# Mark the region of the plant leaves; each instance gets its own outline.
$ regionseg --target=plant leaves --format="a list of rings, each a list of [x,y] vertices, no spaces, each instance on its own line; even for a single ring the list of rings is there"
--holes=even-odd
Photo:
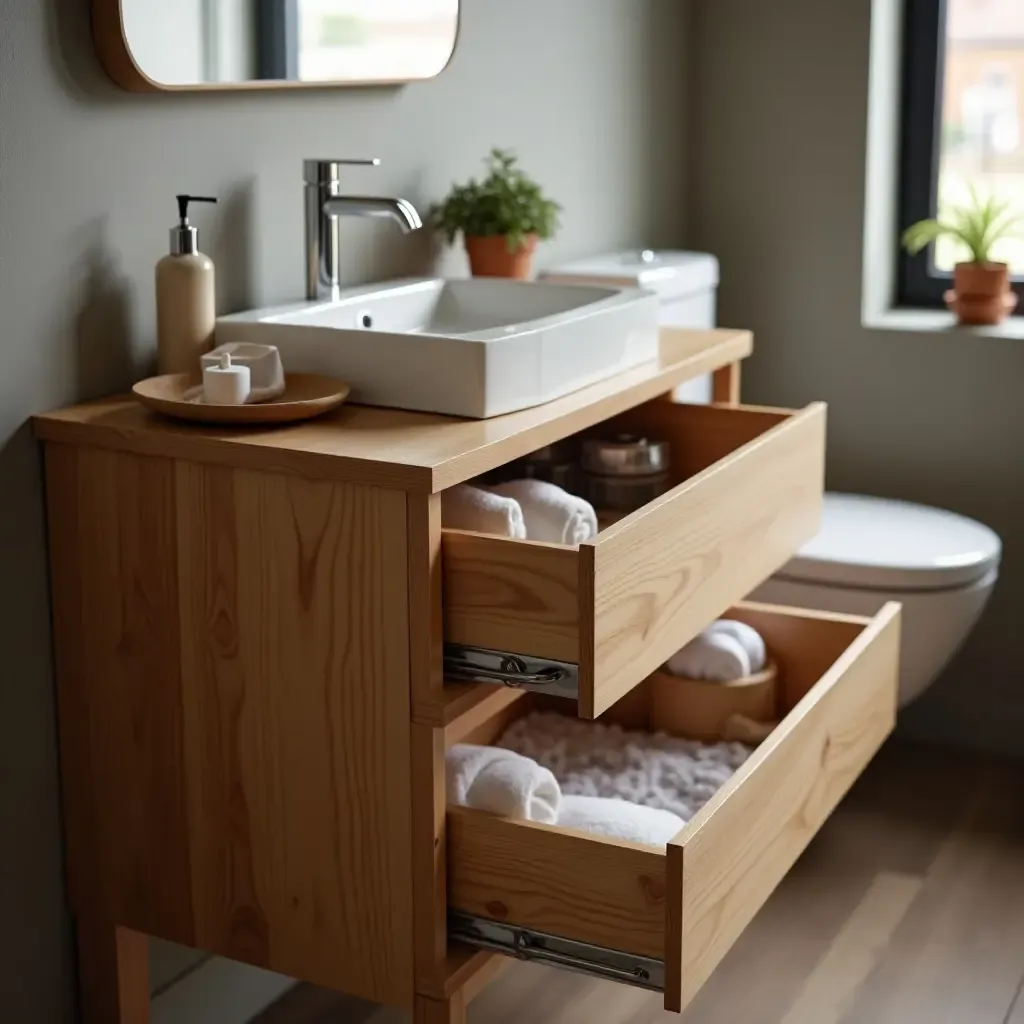
[[[454,185],[446,198],[431,208],[430,219],[451,245],[460,231],[467,236],[506,235],[509,252],[522,247],[529,235],[534,234],[543,239],[553,236],[559,225],[560,205],[545,196],[541,187],[520,169],[516,155],[511,151],[494,147],[485,161],[487,176],[479,182],[472,178],[463,185]]]

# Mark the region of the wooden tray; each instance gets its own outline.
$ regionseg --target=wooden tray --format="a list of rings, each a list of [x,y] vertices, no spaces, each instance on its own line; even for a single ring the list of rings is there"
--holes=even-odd
[[[179,419],[209,423],[254,424],[285,423],[311,419],[343,404],[350,391],[350,386],[343,381],[318,375],[295,373],[287,374],[285,392],[276,399],[245,405],[211,405],[184,399],[185,394],[202,382],[198,374],[183,373],[157,376],[138,382],[132,389],[137,400],[149,409]]]

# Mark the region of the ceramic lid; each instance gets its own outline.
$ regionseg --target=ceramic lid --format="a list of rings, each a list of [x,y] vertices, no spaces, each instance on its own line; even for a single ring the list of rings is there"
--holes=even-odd
[[[1001,543],[995,532],[982,524],[952,512],[900,501],[846,494],[829,493],[825,495],[822,529],[777,575],[793,580],[893,590],[907,589],[918,590],[944,589],[967,584],[979,579],[1000,562]]]
[[[583,282],[637,286],[654,291],[664,298],[681,297],[716,288],[719,281],[719,263],[713,255],[703,253],[665,250],[631,250],[604,254],[551,267],[540,275],[542,279],[576,280]]]

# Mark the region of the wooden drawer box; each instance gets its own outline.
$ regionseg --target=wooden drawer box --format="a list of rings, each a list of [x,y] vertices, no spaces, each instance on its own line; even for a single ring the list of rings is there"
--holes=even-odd
[[[708,624],[783,565],[819,528],[823,489],[826,410],[821,403],[796,411],[737,406],[689,406],[654,400],[608,423],[604,429],[641,432],[670,442],[674,488],[578,547],[552,545],[457,531],[442,531],[444,631],[448,664],[491,651],[495,665],[509,654],[538,660],[527,669],[532,672],[552,661],[568,682],[562,690],[576,696],[580,717],[599,716]]]
[[[899,651],[899,605],[889,604],[872,619],[747,604],[730,613],[760,630],[778,664],[786,717],[744,765],[670,843],[666,851],[544,825],[506,819],[463,808],[449,808],[447,836],[448,897],[453,937],[495,949],[474,937],[474,930],[497,925],[528,930],[518,952],[545,962],[604,963],[592,973],[664,990],[666,1009],[683,1009],[727,952],[892,730],[895,718]],[[475,720],[471,733],[453,729],[449,741],[493,742],[515,714],[526,710],[537,699],[527,693],[514,707],[499,701],[491,725]],[[641,686],[607,716],[656,729]],[[534,934],[563,940],[553,956],[535,953]],[[607,970],[609,950],[617,965]]]

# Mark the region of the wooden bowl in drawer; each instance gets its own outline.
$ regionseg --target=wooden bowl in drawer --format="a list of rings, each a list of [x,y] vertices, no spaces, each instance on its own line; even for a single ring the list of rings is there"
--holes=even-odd
[[[721,739],[727,722],[732,715],[741,715],[754,722],[767,723],[776,721],[778,704],[777,689],[778,667],[770,661],[762,671],[732,682],[717,682],[677,676],[664,672],[653,673],[649,681],[652,718],[663,729],[673,734],[707,742],[716,742]]]

